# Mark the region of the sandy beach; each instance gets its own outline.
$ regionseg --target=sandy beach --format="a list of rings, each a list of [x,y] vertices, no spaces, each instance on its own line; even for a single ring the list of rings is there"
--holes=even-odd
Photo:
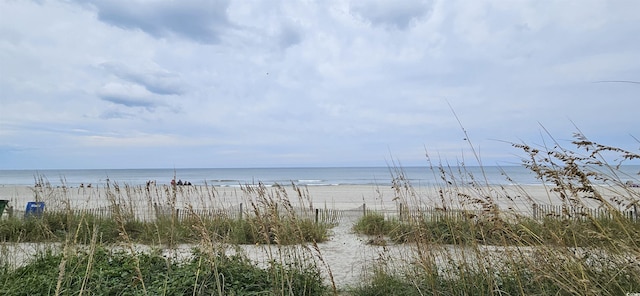
[[[330,268],[336,285],[342,287],[355,284],[362,280],[362,276],[371,272],[370,265],[381,258],[395,258],[390,261],[401,265],[409,263],[405,257],[413,246],[409,244],[401,245],[374,246],[366,243],[369,238],[354,233],[351,229],[356,220],[364,213],[364,208],[383,212],[387,215],[398,215],[401,204],[416,208],[429,208],[476,209],[481,206],[482,200],[488,196],[503,209],[527,215],[532,213],[532,203],[547,204],[556,204],[560,202],[559,195],[542,186],[464,187],[454,188],[416,187],[397,189],[393,188],[368,185],[343,185],[339,186],[314,186],[300,187],[298,191],[289,185],[281,188],[266,187],[266,194],[274,198],[287,198],[292,204],[310,208],[331,209],[344,211],[338,225],[332,229],[330,239],[326,242],[319,244],[319,252],[324,261],[321,265],[325,270],[327,276]],[[153,186],[148,190],[143,186],[112,188],[99,187],[89,188],[51,188],[20,186],[0,186],[0,199],[10,200],[9,205],[14,207],[14,215],[21,215],[27,202],[36,200],[45,201],[48,210],[70,206],[74,208],[87,209],[108,207],[113,200],[128,203],[136,209],[149,209],[151,203],[169,204],[172,190],[171,186]],[[252,194],[258,194],[246,188],[230,187],[181,186],[175,190],[175,208],[237,208],[238,204],[250,202]],[[1,246],[5,252],[20,255],[12,256],[11,262],[18,265],[26,258],[44,247],[37,244],[25,244],[5,243]],[[248,256],[257,262],[265,261],[268,247],[248,245],[240,247]],[[606,187],[601,189],[611,198],[622,189]],[[192,246],[184,246],[176,250],[167,250],[174,253],[188,253]]]
[[[562,201],[559,194],[542,185],[475,187],[415,187],[396,189],[389,186],[363,185],[339,185],[337,186],[310,186],[294,188],[290,186],[283,186],[281,190],[276,190],[272,187],[266,187],[266,194],[275,197],[288,199],[292,204],[312,208],[344,210],[357,210],[365,205],[367,209],[382,211],[396,211],[401,204],[413,207],[432,207],[471,210],[490,200],[495,203],[503,210],[513,210],[524,214],[531,211],[531,204],[561,205]],[[69,205],[74,208],[86,209],[109,206],[114,201],[128,203],[141,209],[147,208],[151,203],[166,204],[173,201],[171,187],[166,185],[152,186],[147,190],[144,186],[136,186],[79,188],[44,187],[0,185],[0,199],[6,200],[18,212],[23,210],[28,201],[44,201],[48,209],[65,208]],[[258,193],[248,191],[246,187],[178,186],[175,193],[175,207],[180,208],[191,206],[195,208],[221,208],[233,207],[248,201]],[[603,186],[598,189],[608,201],[613,199],[625,190],[633,190],[637,193],[640,189]],[[598,207],[598,202],[584,195],[579,197],[588,206]]]

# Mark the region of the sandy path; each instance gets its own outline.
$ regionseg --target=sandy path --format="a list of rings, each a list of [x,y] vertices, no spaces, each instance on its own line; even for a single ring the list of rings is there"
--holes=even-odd
[[[302,204],[309,208],[309,202],[313,203],[313,207],[346,210],[338,226],[334,228],[329,241],[319,244],[322,259],[331,269],[336,286],[343,287],[360,283],[363,275],[370,274],[372,263],[382,257],[391,258],[403,265],[411,253],[411,245],[393,245],[384,247],[368,245],[366,237],[354,234],[351,229],[354,223],[362,214],[363,203],[369,209],[385,211],[390,215],[398,214],[399,203],[437,207],[464,207],[473,205],[469,200],[481,199],[485,196],[490,196],[504,209],[510,208],[522,213],[530,213],[532,202],[547,204],[557,204],[559,200],[557,193],[550,192],[542,186],[509,186],[502,188],[455,188],[456,192],[444,188],[441,193],[438,188],[416,188],[397,191],[390,187],[383,187],[360,185],[342,185],[340,186],[311,186],[303,189],[303,199],[289,187],[285,187],[286,195],[293,204]],[[33,188],[22,186],[0,186],[0,199],[8,199],[18,215],[26,203],[33,200],[37,197],[47,202],[47,209],[63,206],[66,199],[73,207],[92,208],[110,205],[105,188]],[[191,205],[197,207],[233,206],[248,200],[245,192],[236,187],[194,188],[182,188],[176,195],[176,207]],[[6,262],[19,265],[33,254],[46,248],[46,244],[25,244],[5,243],[0,245],[0,259]],[[146,208],[151,201],[166,203],[167,186],[152,189],[153,197],[148,197],[144,188],[120,189],[119,195],[125,201],[136,203],[142,208]],[[269,250],[263,246],[252,246],[241,246],[245,253],[256,262],[265,261],[268,257]],[[621,188],[602,188],[609,198],[621,193]],[[190,252],[191,246],[181,246],[176,252],[183,254]],[[470,197],[460,198],[459,192]]]

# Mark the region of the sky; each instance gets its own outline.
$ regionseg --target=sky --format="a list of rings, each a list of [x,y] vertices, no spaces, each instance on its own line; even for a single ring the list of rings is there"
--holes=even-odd
[[[590,140],[638,152],[640,133],[640,0],[519,0],[515,1],[457,0],[392,1],[328,0],[277,1],[273,0],[95,0],[0,0],[0,169],[169,168],[354,166],[423,165],[429,163],[474,163],[477,156],[483,165],[519,165],[523,154],[509,143],[525,143],[535,146],[549,145],[549,139],[570,147],[573,132],[583,132]]]

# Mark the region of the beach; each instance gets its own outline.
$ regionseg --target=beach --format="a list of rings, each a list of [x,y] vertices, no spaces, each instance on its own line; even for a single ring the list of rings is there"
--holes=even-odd
[[[426,207],[460,209],[473,209],[490,200],[504,210],[514,210],[524,214],[531,211],[532,204],[555,205],[563,203],[559,193],[551,191],[551,187],[538,185],[461,186],[455,187],[417,186],[397,188],[392,186],[370,185],[302,186],[279,186],[277,192],[280,198],[287,198],[292,204],[310,208],[345,210],[360,210],[364,205],[367,209],[381,211],[396,211],[401,204],[411,207]],[[147,208],[149,204],[165,204],[171,201],[178,208],[190,206],[194,208],[223,208],[236,206],[251,199],[252,193],[247,190],[256,186],[175,186],[175,200],[173,200],[171,186],[166,185],[109,187],[103,186],[95,186],[91,188],[69,187],[42,187],[14,185],[1,185],[0,190],[0,199],[7,200],[16,211],[22,211],[27,202],[36,201],[44,201],[48,209],[65,208],[69,206],[81,209],[107,207],[113,202],[126,202],[141,209]],[[611,199],[627,190],[640,191],[638,188],[624,188],[600,185],[599,190],[606,199]],[[597,200],[586,198],[584,193],[583,200],[586,206],[598,206]],[[274,195],[274,186],[265,186],[269,194]],[[112,192],[111,197],[106,192]]]
[[[451,187],[400,187],[368,185],[254,187],[228,186],[221,187],[207,186],[169,186],[165,185],[80,188],[17,186],[0,186],[0,199],[9,200],[9,206],[13,206],[13,215],[23,215],[26,203],[32,201],[44,201],[48,211],[63,210],[68,207],[75,209],[106,209],[114,203],[135,208],[143,219],[148,219],[158,207],[169,207],[183,211],[201,208],[217,208],[240,212],[244,203],[244,212],[257,194],[262,194],[275,200],[288,201],[295,207],[310,209],[329,209],[341,212],[339,222],[332,230],[328,241],[318,244],[318,250],[303,246],[306,250],[322,260],[319,264],[328,278],[329,269],[337,286],[342,287],[356,284],[370,273],[372,264],[383,259],[389,263],[404,266],[411,263],[407,256],[414,247],[410,244],[387,244],[383,246],[370,245],[368,236],[356,234],[352,231],[353,224],[367,211],[377,211],[389,218],[399,218],[403,211],[434,209],[439,210],[460,209],[481,211],[485,201],[492,200],[504,212],[531,216],[533,212],[532,204],[557,204],[561,201],[557,193],[544,186],[528,185],[523,186]],[[45,248],[46,244],[26,244],[4,243],[2,248],[12,254],[12,264],[19,265],[32,254]],[[242,245],[240,250],[257,263],[268,261],[275,246]],[[183,245],[171,250],[165,250],[169,256],[187,256],[193,245]],[[611,196],[621,189],[603,187],[602,192],[610,192]],[[149,250],[149,246],[137,245],[138,250]]]

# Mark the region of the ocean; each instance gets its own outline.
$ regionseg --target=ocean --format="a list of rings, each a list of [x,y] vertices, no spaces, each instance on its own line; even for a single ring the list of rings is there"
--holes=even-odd
[[[0,186],[10,186],[14,185],[33,186],[40,178],[54,186],[63,186],[76,187],[89,184],[103,186],[109,181],[120,184],[143,185],[150,181],[155,181],[158,185],[169,184],[174,177],[176,181],[188,182],[194,185],[233,186],[262,183],[268,185],[278,184],[285,185],[292,184],[312,186],[367,185],[391,185],[400,170],[405,179],[415,186],[425,186],[443,183],[439,173],[430,168],[413,166],[400,168],[386,167],[307,167],[285,168],[187,168],[165,169],[74,169],[52,170],[0,170]],[[494,185],[540,185],[534,174],[522,166],[487,166],[479,167],[450,168],[460,185],[472,181],[470,174],[481,184]],[[630,180],[636,182],[640,166],[627,166],[622,168],[621,180]],[[458,173],[458,169],[465,170],[464,174]]]

